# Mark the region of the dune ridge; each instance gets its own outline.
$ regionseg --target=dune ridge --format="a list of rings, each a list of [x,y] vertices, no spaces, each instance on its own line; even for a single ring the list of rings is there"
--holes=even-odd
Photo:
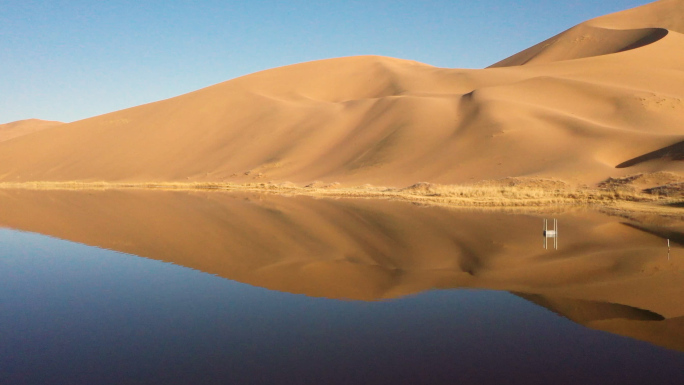
[[[484,70],[446,69],[406,60],[372,56],[338,58],[298,64],[255,73],[177,97],[58,126],[50,130],[0,143],[0,182],[66,181],[149,182],[218,182],[243,183],[269,181],[305,184],[316,181],[351,186],[366,184],[402,187],[423,181],[441,184],[459,184],[510,177],[559,178],[572,185],[595,184],[610,177],[622,177],[636,173],[666,171],[684,174],[684,163],[673,158],[655,158],[622,169],[616,166],[657,149],[684,141],[684,27],[684,0],[662,0],[651,4],[589,21],[558,35],[552,44],[533,47]]]
[[[64,123],[56,121],[49,121],[37,119],[27,119],[4,124],[0,124],[0,142],[2,142],[18,137],[26,135],[59,125],[64,124]]]

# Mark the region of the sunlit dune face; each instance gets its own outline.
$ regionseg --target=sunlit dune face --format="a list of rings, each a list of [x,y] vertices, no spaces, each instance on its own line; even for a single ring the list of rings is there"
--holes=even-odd
[[[684,172],[683,163],[667,156],[620,168],[615,167],[681,142],[684,129],[684,57],[680,1],[663,1],[583,23],[483,70],[442,69],[411,61],[374,56],[350,57],[297,64],[252,74],[171,99],[74,122],[0,145],[0,180],[6,182],[47,181],[184,182],[203,181],[245,183],[270,181],[306,184],[314,182],[351,186],[367,184],[402,187],[421,182],[448,184],[514,177],[541,177],[561,179],[573,185],[597,183],[605,179],[644,172]]]

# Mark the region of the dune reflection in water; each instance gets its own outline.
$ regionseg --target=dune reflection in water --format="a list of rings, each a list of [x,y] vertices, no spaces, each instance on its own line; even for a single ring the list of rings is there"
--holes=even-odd
[[[16,191],[0,191],[0,225],[176,264],[230,279],[226,280],[166,264],[34,235],[5,230],[1,233],[4,245],[3,336],[10,342],[2,353],[17,377],[21,371],[21,357],[34,356],[43,346],[41,363],[60,362],[63,369],[81,361],[110,356],[118,360],[122,373],[143,373],[145,365],[176,374],[160,377],[172,382],[203,369],[222,379],[297,375],[310,362],[309,380],[339,376],[340,381],[383,374],[398,381],[431,369],[435,382],[468,377],[487,383],[514,373],[542,371],[547,379],[558,379],[575,365],[593,365],[596,375],[616,379],[613,365],[632,367],[632,380],[649,375],[656,364],[660,375],[670,374],[682,364],[684,347],[683,256],[680,244],[674,244],[669,262],[663,236],[681,235],[681,223],[633,223],[590,212],[554,213],[564,231],[560,250],[543,250],[540,240],[541,216],[446,210],[378,200],[324,200],[241,194],[131,191]],[[670,351],[583,328],[531,303],[591,328],[628,336],[675,350]],[[476,288],[510,291],[516,294],[470,290],[419,292],[452,288]],[[500,371],[491,371],[492,360],[499,361]],[[256,369],[267,364],[271,372]],[[136,356],[136,365],[125,359]]]

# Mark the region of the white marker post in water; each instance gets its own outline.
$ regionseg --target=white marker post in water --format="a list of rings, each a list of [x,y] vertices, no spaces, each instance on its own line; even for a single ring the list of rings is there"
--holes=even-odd
[[[548,229],[548,220],[544,218],[544,229],[543,233],[544,241],[544,249],[548,249],[547,240],[549,238],[553,238],[554,240],[554,249],[557,250],[558,248],[558,231],[557,220],[553,218],[553,229],[551,230]]]

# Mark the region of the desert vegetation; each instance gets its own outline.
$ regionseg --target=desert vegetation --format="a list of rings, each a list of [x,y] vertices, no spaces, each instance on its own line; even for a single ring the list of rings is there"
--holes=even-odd
[[[684,201],[683,177],[670,173],[641,174],[620,178],[610,178],[593,187],[584,185],[572,186],[562,181],[542,178],[508,178],[497,180],[482,181],[475,184],[445,185],[423,182],[404,187],[390,187],[367,184],[359,186],[345,186],[335,182],[329,183],[318,181],[300,185],[290,182],[261,182],[239,183],[217,182],[127,182],[81,181],[0,183],[0,189],[63,190],[95,190],[140,189],[196,191],[251,192],[294,196],[298,195],[333,198],[364,198],[398,200],[419,204],[450,207],[486,207],[531,208],[567,206],[590,206],[607,209],[678,214]]]

